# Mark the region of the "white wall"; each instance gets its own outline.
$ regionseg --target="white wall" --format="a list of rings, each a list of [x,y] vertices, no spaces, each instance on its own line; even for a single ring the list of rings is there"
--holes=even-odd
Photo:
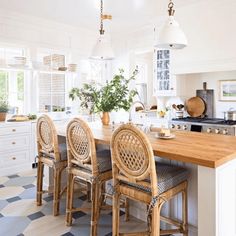
[[[234,29],[236,20],[236,0],[215,0],[217,1],[208,0],[206,1],[202,1],[197,4],[193,4],[186,7],[182,7],[176,10],[176,17],[188,38],[189,44],[186,48],[180,51],[175,51],[174,56],[174,61],[175,73],[189,73],[232,70],[236,68],[236,33]]]

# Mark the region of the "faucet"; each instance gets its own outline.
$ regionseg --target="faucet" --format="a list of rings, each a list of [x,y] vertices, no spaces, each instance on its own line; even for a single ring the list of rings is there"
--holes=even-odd
[[[134,106],[134,105],[139,104],[143,107],[144,111],[146,110],[145,105],[140,101],[136,101],[132,103],[129,110],[129,122],[132,122],[132,110]]]

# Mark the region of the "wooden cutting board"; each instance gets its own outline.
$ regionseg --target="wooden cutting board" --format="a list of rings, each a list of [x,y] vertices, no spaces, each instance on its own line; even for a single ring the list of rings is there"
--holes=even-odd
[[[213,118],[214,116],[214,90],[210,89],[200,89],[202,90],[197,90],[196,92],[196,96],[201,97],[204,101],[206,105],[205,116],[209,118]]]
[[[201,98],[197,96],[195,97],[193,97],[187,100],[186,105],[186,109],[188,113],[191,117],[199,117],[203,115],[205,111],[206,108],[205,103],[202,98]]]

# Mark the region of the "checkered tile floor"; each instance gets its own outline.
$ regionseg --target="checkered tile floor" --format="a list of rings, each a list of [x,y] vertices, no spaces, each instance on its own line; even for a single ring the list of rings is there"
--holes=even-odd
[[[73,226],[68,228],[65,224],[65,211],[66,201],[64,196],[62,200],[60,209],[61,215],[56,217],[52,216],[52,196],[45,194],[43,200],[42,206],[37,206],[35,201],[36,191],[36,170],[31,170],[31,171],[5,177],[0,177],[0,236],[38,236],[55,236],[59,235],[70,236],[89,236],[90,228],[90,215],[83,212],[78,212],[73,215]],[[111,231],[112,215],[110,211],[106,211],[101,214],[99,225],[98,236],[108,236],[112,235]],[[145,223],[134,218],[131,218],[129,222],[124,222],[121,215],[121,231],[127,231],[131,232],[140,230],[142,228],[147,228]],[[74,203],[77,207],[90,205],[83,194],[75,199]]]

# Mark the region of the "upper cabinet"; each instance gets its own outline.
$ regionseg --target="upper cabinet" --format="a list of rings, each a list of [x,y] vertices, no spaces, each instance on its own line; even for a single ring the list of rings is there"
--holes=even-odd
[[[154,95],[157,96],[175,96],[176,94],[176,83],[175,78],[172,74],[172,70],[171,63],[172,65],[171,58],[171,52],[170,50],[162,49],[155,49],[154,52],[154,81],[153,79],[154,87],[153,85],[154,91]]]

